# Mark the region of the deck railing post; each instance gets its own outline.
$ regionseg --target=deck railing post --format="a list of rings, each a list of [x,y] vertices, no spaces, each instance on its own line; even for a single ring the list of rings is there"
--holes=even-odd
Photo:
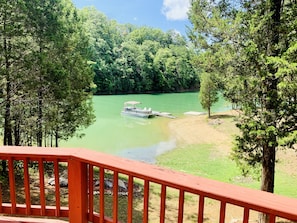
[[[87,187],[88,183],[87,168],[87,164],[75,159],[70,159],[68,163],[68,178],[69,200],[69,221],[72,223],[87,223],[88,221],[88,196]]]
[[[35,219],[39,222],[49,222],[51,217],[69,217],[69,223],[116,223],[122,219],[127,219],[126,222],[140,222],[157,221],[161,223],[178,214],[174,222],[182,222],[186,219],[191,219],[199,223],[203,223],[206,218],[212,219],[214,214],[217,222],[225,223],[231,217],[234,221],[239,219],[242,223],[255,222],[258,213],[264,213],[270,217],[269,223],[274,223],[280,219],[287,222],[297,222],[297,199],[264,192],[187,174],[160,167],[89,150],[77,149],[59,149],[32,147],[6,147],[0,147],[0,160],[7,162],[8,174],[8,182],[2,188],[0,183],[0,215],[0,222],[32,222],[32,218],[23,218],[32,216],[39,217],[43,215],[48,218]],[[60,200],[64,197],[66,188],[60,188],[59,184],[61,171],[60,167],[67,167],[68,173],[68,201]],[[54,162],[54,187],[46,184],[44,162]],[[15,162],[23,163],[23,180],[15,173],[22,173],[15,169]],[[29,169],[31,162],[35,166],[37,161],[39,170],[34,172]],[[119,203],[119,191],[128,196],[123,201]],[[214,204],[220,208],[212,213],[204,211],[211,209]],[[56,196],[50,202],[45,198],[52,198],[54,191]],[[18,221],[14,214],[23,216]],[[105,207],[112,207],[112,210],[105,210]],[[5,215],[14,215],[13,219]],[[231,213],[236,213],[234,220]],[[141,200],[143,200],[143,207],[141,208]],[[20,198],[25,197],[25,202]],[[134,201],[140,204],[134,205]]]

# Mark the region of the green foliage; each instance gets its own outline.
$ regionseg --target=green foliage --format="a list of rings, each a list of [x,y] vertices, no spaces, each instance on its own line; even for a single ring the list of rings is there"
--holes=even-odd
[[[186,40],[179,34],[173,31],[169,31],[165,33],[159,29],[148,27],[136,27],[128,24],[124,25],[117,24],[115,21],[108,20],[104,15],[93,8],[85,8],[79,12],[83,15],[85,27],[87,27],[93,55],[91,60],[95,62],[93,68],[96,74],[94,81],[97,87],[95,94],[141,93],[154,92],[172,92],[188,90],[197,90],[199,86],[199,81],[197,73],[191,61],[194,55],[194,51],[188,47]]]
[[[219,97],[218,96],[218,87],[216,83],[215,82],[214,78],[207,73],[203,73],[202,76],[201,81],[200,94],[199,94],[201,106],[208,111],[208,117],[210,117],[211,110],[211,106],[218,101]]]
[[[79,128],[88,126],[94,119],[89,93],[93,78],[93,73],[87,62],[89,56],[89,46],[85,31],[76,10],[71,1],[67,0],[59,1],[54,0],[32,1],[13,0],[8,2],[0,2],[1,8],[0,18],[3,31],[0,35],[3,40],[0,44],[1,51],[0,56],[1,69],[0,73],[1,95],[2,104],[0,110],[1,117],[3,118],[4,140],[4,145],[21,145],[58,146],[59,139],[66,139],[72,136]]]
[[[193,29],[189,32],[189,36],[198,49],[199,54],[195,61],[202,71],[212,74],[219,74],[220,88],[224,91],[224,95],[242,111],[238,126],[242,134],[236,138],[236,145],[234,150],[233,157],[238,162],[245,173],[247,165],[254,167],[260,165],[266,174],[262,177],[265,190],[273,191],[274,165],[271,161],[275,160],[275,151],[278,146],[293,146],[296,142],[296,127],[297,117],[296,94],[297,90],[296,79],[296,19],[297,9],[296,4],[290,1],[270,0],[246,1],[242,2],[232,1],[218,1],[214,3],[204,0],[194,0],[190,13],[190,19],[193,24]]]

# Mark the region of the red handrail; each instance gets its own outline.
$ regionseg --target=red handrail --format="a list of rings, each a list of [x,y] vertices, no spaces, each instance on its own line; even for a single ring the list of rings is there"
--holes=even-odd
[[[177,202],[177,217],[176,222],[183,222],[186,209],[185,202],[185,193],[198,197],[196,217],[198,223],[202,223],[205,216],[206,199],[212,199],[220,203],[217,223],[227,222],[226,215],[229,203],[242,208],[242,222],[247,223],[250,219],[250,213],[254,211],[265,213],[270,216],[270,223],[276,222],[277,217],[297,222],[297,200],[273,194],[241,187],[182,173],[135,161],[124,159],[118,157],[83,149],[20,147],[0,147],[0,160],[8,161],[10,201],[5,203],[0,195],[0,212],[6,214],[32,216],[65,217],[74,223],[97,222],[119,222],[119,177],[124,174],[127,178],[127,222],[132,222],[133,218],[134,185],[136,181],[142,180],[143,184],[142,195],[143,199],[142,222],[149,222],[150,216],[150,185],[155,184],[160,185],[160,204],[159,211],[160,222],[165,222],[167,207],[167,192],[170,187],[179,191]],[[44,165],[47,161],[53,163],[53,167],[55,182],[59,182],[59,163],[66,163],[68,170],[68,207],[61,205],[61,196],[59,183],[55,183],[55,205],[48,207],[46,199],[46,183],[44,179]],[[38,205],[31,203],[32,193],[30,183],[29,163],[33,161],[38,162],[40,201]],[[17,203],[17,195],[14,165],[14,161],[21,161],[24,175],[24,182],[23,193],[25,197],[24,205]],[[104,195],[105,173],[112,173],[113,186],[111,190],[112,196],[112,212],[109,217],[105,211],[106,202]],[[94,176],[99,174],[99,195],[92,196],[94,192]],[[94,207],[94,200],[98,200],[99,208]]]

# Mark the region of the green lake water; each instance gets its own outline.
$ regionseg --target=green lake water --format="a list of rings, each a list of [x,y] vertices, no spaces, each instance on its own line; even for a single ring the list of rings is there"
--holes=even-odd
[[[179,118],[184,117],[184,112],[191,111],[205,112],[200,105],[197,92],[189,93],[155,94],[122,95],[102,96],[93,96],[93,102],[95,111],[96,119],[95,123],[82,132],[86,135],[81,138],[74,137],[66,142],[62,142],[60,146],[65,147],[85,148],[137,160],[154,163],[156,156],[175,147],[175,141],[170,135],[168,127],[168,123],[170,119],[163,117],[157,117],[149,119],[135,118],[120,115],[124,102],[132,100],[140,101],[142,107],[152,108],[152,110],[157,111],[168,112]],[[226,103],[222,98],[212,108],[212,112],[224,111],[230,109],[230,104]]]

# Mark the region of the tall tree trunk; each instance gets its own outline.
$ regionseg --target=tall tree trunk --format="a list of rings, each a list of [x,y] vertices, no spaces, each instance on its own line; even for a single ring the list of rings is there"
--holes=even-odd
[[[10,94],[11,88],[10,84],[11,86],[10,80],[7,80],[6,91],[7,89],[7,94],[5,102],[5,107],[4,126],[4,138],[3,143],[5,146],[8,145],[13,145],[12,135],[11,116],[11,92]],[[6,169],[7,165],[5,160],[2,160],[2,175],[5,175],[6,173]],[[8,74],[8,71],[7,72]]]
[[[16,122],[14,126],[14,134],[15,144],[16,146],[20,146],[21,145],[20,132],[20,122],[19,117],[16,117],[15,123]]]
[[[6,88],[7,92],[5,103],[5,109],[4,126],[4,145],[13,145],[12,133],[11,116],[11,85],[10,80],[7,80]]]
[[[10,75],[9,68],[10,70],[9,52],[10,48],[9,43],[5,35],[3,39],[3,44],[5,60],[5,66],[6,86],[6,95],[5,104],[4,125],[4,135],[3,144],[6,145],[12,145],[12,136],[11,115],[11,84]],[[7,165],[5,160],[2,160],[1,165],[2,163],[2,175],[5,175],[6,171],[6,165]],[[4,20],[4,28],[3,26],[4,32],[6,29],[6,13],[5,11]]]
[[[273,193],[274,191],[274,187],[275,167],[275,162],[276,150],[274,146],[270,146],[266,145],[263,147],[263,151],[262,170],[261,189],[261,190]],[[269,223],[270,221],[269,216],[265,214],[259,214],[259,222],[262,223]]]
[[[40,147],[42,146],[43,136],[42,128],[43,122],[43,88],[42,90],[43,82],[43,65],[44,67],[43,60],[43,55],[42,57],[43,51],[43,45],[41,40],[40,39],[39,48],[39,52],[40,56],[39,63],[40,69],[39,73],[39,77],[38,100],[38,110],[37,129],[37,146]]]
[[[58,143],[59,141],[59,135],[57,130],[55,133],[55,147],[59,147]]]
[[[42,128],[43,112],[42,110],[43,102],[43,95],[41,90],[39,90],[38,95],[38,112],[37,129],[37,146],[41,147],[42,145],[42,141],[43,137]]]
[[[4,145],[11,145],[13,144],[12,139],[12,135],[11,116],[11,93],[12,95],[11,88],[11,79],[9,69],[10,69],[9,52],[9,45],[8,41],[6,37],[5,36],[3,40],[5,59],[5,66],[6,86],[6,91],[5,106],[4,125],[4,138],[3,143],[4,141]],[[5,28],[5,23],[4,25],[4,30]]]
[[[278,80],[276,76],[277,69],[272,66],[268,66],[269,73],[264,81],[265,88],[265,101],[264,108],[267,112],[266,118],[265,122],[267,126],[276,128],[275,115],[278,111],[278,97],[277,90]],[[277,144],[277,138],[272,132],[267,139],[267,143],[263,147],[263,152],[262,169],[263,167],[262,176],[262,180],[261,189],[265,191],[273,193],[274,189],[274,180],[275,158],[275,152]],[[269,43],[267,47],[267,56],[278,56],[277,44],[279,43],[279,32],[280,16],[281,6],[282,0],[271,0],[270,12],[272,12],[272,18],[269,27],[268,26],[269,32],[268,36],[270,39]]]
[[[261,190],[273,193],[274,191],[275,162],[277,140],[276,136],[272,133],[269,135],[267,143],[263,147],[262,170]],[[268,114],[266,117],[266,122],[267,126],[276,128],[275,115],[278,111],[278,101],[277,88],[278,80],[276,76],[277,69],[271,65],[268,66],[269,74],[264,82],[266,89],[266,96],[265,109]],[[282,5],[282,0],[270,0],[270,11],[272,15],[270,22],[268,26],[268,37],[269,39],[267,47],[267,56],[278,56],[278,51],[277,46],[279,43],[279,33],[281,9]],[[264,214],[259,214],[259,223],[269,223],[270,220],[268,216]]]
[[[53,133],[51,133],[50,136],[50,147],[53,147]]]

